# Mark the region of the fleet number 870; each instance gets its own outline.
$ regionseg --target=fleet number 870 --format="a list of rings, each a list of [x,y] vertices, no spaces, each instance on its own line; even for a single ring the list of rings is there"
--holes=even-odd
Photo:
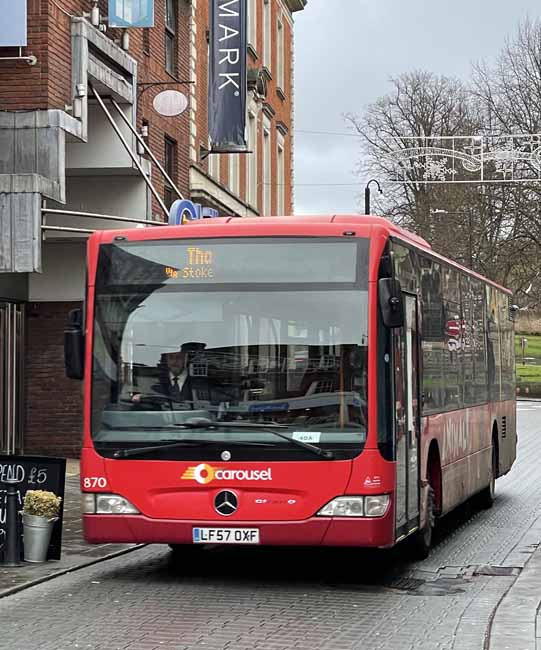
[[[94,477],[85,477],[83,480],[83,487],[88,489],[95,488],[105,488],[107,485],[107,479],[104,477],[98,477],[92,476]]]

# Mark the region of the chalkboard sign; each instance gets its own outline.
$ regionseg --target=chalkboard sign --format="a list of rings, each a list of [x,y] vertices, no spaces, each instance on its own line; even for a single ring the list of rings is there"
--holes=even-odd
[[[22,481],[18,486],[18,510],[22,510],[24,497],[28,490],[43,490],[50,491],[62,498],[59,519],[55,523],[48,552],[47,559],[59,560],[61,556],[61,546],[66,463],[66,459],[48,457],[28,456],[8,456],[0,455],[0,557],[3,557],[3,552],[6,536],[6,486],[1,481],[14,478]],[[21,540],[21,560],[23,547],[22,538],[22,521],[20,526]]]

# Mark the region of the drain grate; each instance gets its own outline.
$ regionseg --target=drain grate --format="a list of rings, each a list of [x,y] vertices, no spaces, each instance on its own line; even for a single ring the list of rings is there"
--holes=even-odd
[[[388,581],[385,584],[386,587],[403,591],[412,591],[420,587],[425,584],[425,581],[421,579],[403,577],[405,578],[395,578]]]

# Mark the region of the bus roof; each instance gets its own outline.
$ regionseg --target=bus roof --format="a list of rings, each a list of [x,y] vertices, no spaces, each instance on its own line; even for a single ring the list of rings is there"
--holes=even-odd
[[[446,263],[498,288],[511,295],[510,290],[483,276],[434,251],[429,243],[421,237],[401,227],[382,217],[370,215],[335,214],[333,215],[313,215],[258,217],[228,217],[208,218],[188,222],[181,226],[171,225],[157,226],[149,228],[132,228],[124,230],[109,230],[97,232],[90,237],[92,244],[111,243],[115,237],[128,236],[131,241],[142,241],[156,239],[172,239],[180,237],[262,236],[323,236],[336,235],[341,228],[352,228],[358,236],[370,237],[375,234],[398,238],[405,243],[427,252],[431,257]]]
[[[430,249],[430,245],[422,238],[402,228],[381,216],[350,215],[309,215],[273,217],[230,217],[208,218],[188,222],[181,226],[173,226],[165,225],[159,228],[159,238],[174,238],[179,236],[179,227],[184,233],[186,228],[195,228],[202,233],[205,232],[212,236],[211,231],[218,227],[229,227],[241,230],[266,229],[275,230],[282,227],[285,229],[302,227],[304,234],[311,235],[324,235],[318,228],[332,223],[339,226],[348,226],[368,232],[371,227],[377,226],[388,235],[397,235],[415,245]],[[156,239],[156,228],[145,228],[129,229],[130,239],[136,240]],[[113,236],[120,236],[123,231],[114,230],[101,231],[100,243],[105,243],[112,240]],[[229,233],[225,236],[234,236],[235,233]]]

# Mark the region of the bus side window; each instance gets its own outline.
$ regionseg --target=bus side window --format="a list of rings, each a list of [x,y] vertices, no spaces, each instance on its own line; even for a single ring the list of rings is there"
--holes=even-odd
[[[420,270],[420,278],[422,313],[422,357],[423,379],[422,392],[424,396],[423,405],[423,413],[431,413],[438,412],[444,404],[443,397],[444,388],[442,371],[443,339],[443,300],[441,290],[441,266],[427,257],[419,256]]]
[[[443,363],[443,374],[445,385],[445,398],[444,407],[446,411],[462,407],[462,369],[464,336],[463,335],[463,317],[460,298],[460,277],[458,272],[450,267],[445,267],[443,274],[443,289],[445,320],[444,326],[445,346],[442,357]]]
[[[486,330],[488,363],[488,377],[489,399],[495,401],[499,401],[501,397],[501,370],[500,347],[500,337],[498,313],[498,292],[495,287],[486,286],[487,304],[486,303],[487,314]]]
[[[485,311],[485,294],[484,285],[477,280],[472,279],[473,317],[473,333],[474,381],[475,403],[485,403],[488,399],[487,380],[488,382],[487,363],[486,328]]]
[[[514,397],[515,387],[514,346],[514,332],[513,323],[509,316],[509,297],[503,293],[499,293],[499,308],[498,310],[499,322],[501,358],[502,399],[511,401]]]

